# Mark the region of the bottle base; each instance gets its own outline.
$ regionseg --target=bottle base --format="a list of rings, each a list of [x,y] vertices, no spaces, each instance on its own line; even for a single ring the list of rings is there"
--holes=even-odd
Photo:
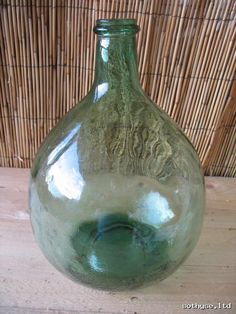
[[[168,257],[168,243],[166,240],[162,241],[158,240],[158,231],[153,227],[130,218],[124,214],[110,214],[100,218],[99,220],[84,223],[78,226],[71,238],[71,244],[76,253],[76,261],[79,265],[77,272],[75,267],[68,269],[72,276],[77,278],[82,281],[86,277],[86,284],[103,289],[128,289],[140,286],[148,279],[159,277],[162,278],[172,264]],[[81,272],[81,266],[83,270],[83,275]]]

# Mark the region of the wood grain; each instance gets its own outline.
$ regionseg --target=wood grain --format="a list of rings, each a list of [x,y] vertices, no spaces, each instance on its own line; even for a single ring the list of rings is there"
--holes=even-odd
[[[0,314],[7,314],[56,313],[60,314],[85,313],[126,313],[130,314],[183,313],[235,313],[236,299],[236,180],[231,178],[220,178],[206,177],[207,199],[207,207],[203,230],[197,246],[191,255],[181,267],[170,277],[158,284],[132,291],[113,293],[94,290],[74,283],[59,273],[48,263],[35,242],[30,225],[27,198],[29,169],[18,169],[0,168]],[[232,303],[232,310],[219,309],[215,310],[182,310],[182,304],[196,303],[203,304]]]

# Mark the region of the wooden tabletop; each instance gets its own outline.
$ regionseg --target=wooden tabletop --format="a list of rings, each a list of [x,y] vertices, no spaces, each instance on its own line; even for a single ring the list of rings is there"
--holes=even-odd
[[[205,216],[204,225],[199,242],[189,258],[185,262],[174,274],[160,283],[148,287],[126,292],[107,292],[91,289],[75,283],[66,278],[51,266],[39,249],[33,236],[30,223],[27,198],[29,169],[18,169],[0,168],[0,314],[19,313],[23,314],[40,313],[64,314],[85,313],[123,313],[138,314],[145,313],[149,314],[176,313],[236,313],[236,179],[230,178],[206,177],[207,201],[207,208]],[[185,309],[182,307],[201,307],[212,306],[216,309]],[[229,308],[223,309],[223,305]]]

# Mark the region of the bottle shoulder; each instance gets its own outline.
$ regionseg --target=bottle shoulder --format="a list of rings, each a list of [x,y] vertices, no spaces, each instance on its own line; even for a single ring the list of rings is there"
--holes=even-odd
[[[96,172],[97,163],[96,159],[100,158],[109,169],[118,167],[120,171],[127,172],[127,162],[131,164],[133,159],[137,160],[139,164],[151,162],[152,166],[150,173],[156,177],[160,176],[169,163],[171,168],[178,167],[181,162],[181,168],[184,168],[184,160],[193,161],[197,162],[199,168],[200,163],[194,147],[174,121],[159,107],[144,94],[130,93],[129,97],[117,97],[117,93],[114,91],[105,94],[97,100],[92,92],[66,114],[46,138],[37,155],[32,170],[32,175],[36,175],[39,168],[43,168],[41,163],[44,163],[46,168],[57,161],[71,146],[76,147],[77,154],[81,157],[81,165],[85,173]],[[94,163],[94,168],[90,165]]]

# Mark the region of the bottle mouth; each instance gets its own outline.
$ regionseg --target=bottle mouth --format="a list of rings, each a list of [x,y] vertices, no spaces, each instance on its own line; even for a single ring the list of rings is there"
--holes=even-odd
[[[139,27],[136,22],[136,19],[98,19],[94,28],[94,32],[99,35],[106,35],[125,34],[135,34],[139,31]]]

